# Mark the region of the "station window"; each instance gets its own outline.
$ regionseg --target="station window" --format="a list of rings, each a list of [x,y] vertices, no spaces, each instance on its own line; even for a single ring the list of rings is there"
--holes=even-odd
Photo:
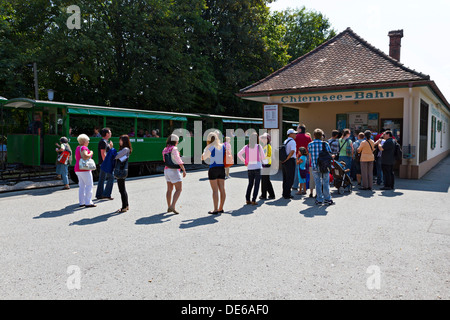
[[[434,116],[432,116],[431,129],[431,148],[433,151],[436,147],[437,124],[436,117]]]

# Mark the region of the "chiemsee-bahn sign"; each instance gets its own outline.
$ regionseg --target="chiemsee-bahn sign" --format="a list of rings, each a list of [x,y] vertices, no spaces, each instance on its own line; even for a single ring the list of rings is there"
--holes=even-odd
[[[391,99],[396,97],[394,91],[374,90],[376,91],[359,91],[339,93],[317,94],[308,94],[275,96],[271,97],[272,102],[287,103],[304,103],[323,102],[346,101],[362,100],[381,99]]]

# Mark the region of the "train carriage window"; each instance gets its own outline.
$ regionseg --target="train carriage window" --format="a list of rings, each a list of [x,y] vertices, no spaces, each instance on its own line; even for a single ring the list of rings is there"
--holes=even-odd
[[[17,109],[3,108],[3,112],[1,121],[0,126],[0,130],[5,136],[9,134],[23,134],[27,133],[28,128],[29,128],[32,121],[32,117],[31,113],[27,110],[23,109]]]
[[[120,136],[125,134],[131,136],[129,137],[134,137],[136,136],[135,127],[135,119],[133,118],[123,118],[111,117],[107,117],[106,120],[106,127],[109,127],[112,133],[113,138],[114,137],[120,137]]]
[[[94,132],[95,128],[100,129],[103,127],[103,117],[99,116],[74,115],[70,116],[70,126],[72,129],[72,135],[77,136],[81,134],[85,134],[90,137],[94,136]]]
[[[138,133],[138,137],[143,137],[147,138],[154,137],[160,137],[161,135],[161,120],[142,119],[138,119],[138,127],[137,125]]]
[[[167,137],[171,134],[172,134],[175,129],[184,128],[183,123],[182,121],[168,120],[166,121],[164,121],[164,128],[163,133],[164,131],[163,137]]]

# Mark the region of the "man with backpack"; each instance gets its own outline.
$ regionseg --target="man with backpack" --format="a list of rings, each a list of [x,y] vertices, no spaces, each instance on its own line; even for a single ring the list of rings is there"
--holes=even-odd
[[[282,194],[283,198],[288,199],[294,198],[291,194],[291,188],[293,184],[294,180],[296,161],[296,144],[295,139],[297,132],[293,129],[288,129],[287,134],[288,138],[284,142],[280,149],[280,160],[282,165],[283,183],[283,190]]]
[[[335,204],[331,198],[329,180],[331,164],[334,156],[332,155],[330,146],[327,142],[323,141],[324,132],[320,129],[316,129],[314,132],[314,139],[308,146],[312,169],[313,176],[315,183],[317,196],[315,201],[316,205],[331,205]]]

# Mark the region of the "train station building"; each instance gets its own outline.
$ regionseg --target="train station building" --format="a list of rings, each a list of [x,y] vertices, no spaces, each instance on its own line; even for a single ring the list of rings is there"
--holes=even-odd
[[[316,128],[322,128],[329,139],[332,129],[350,128],[354,135],[368,129],[375,133],[383,129],[390,129],[402,146],[404,158],[399,165],[399,174],[401,178],[419,179],[440,161],[450,154],[450,105],[434,81],[427,75],[409,68],[400,63],[400,52],[403,30],[389,32],[390,46],[389,55],[374,47],[349,28],[343,32],[263,79],[241,90],[237,95],[244,99],[261,102],[261,105],[277,112],[278,128],[282,128],[282,108],[294,108],[299,110],[299,123],[305,124],[310,133]]]

